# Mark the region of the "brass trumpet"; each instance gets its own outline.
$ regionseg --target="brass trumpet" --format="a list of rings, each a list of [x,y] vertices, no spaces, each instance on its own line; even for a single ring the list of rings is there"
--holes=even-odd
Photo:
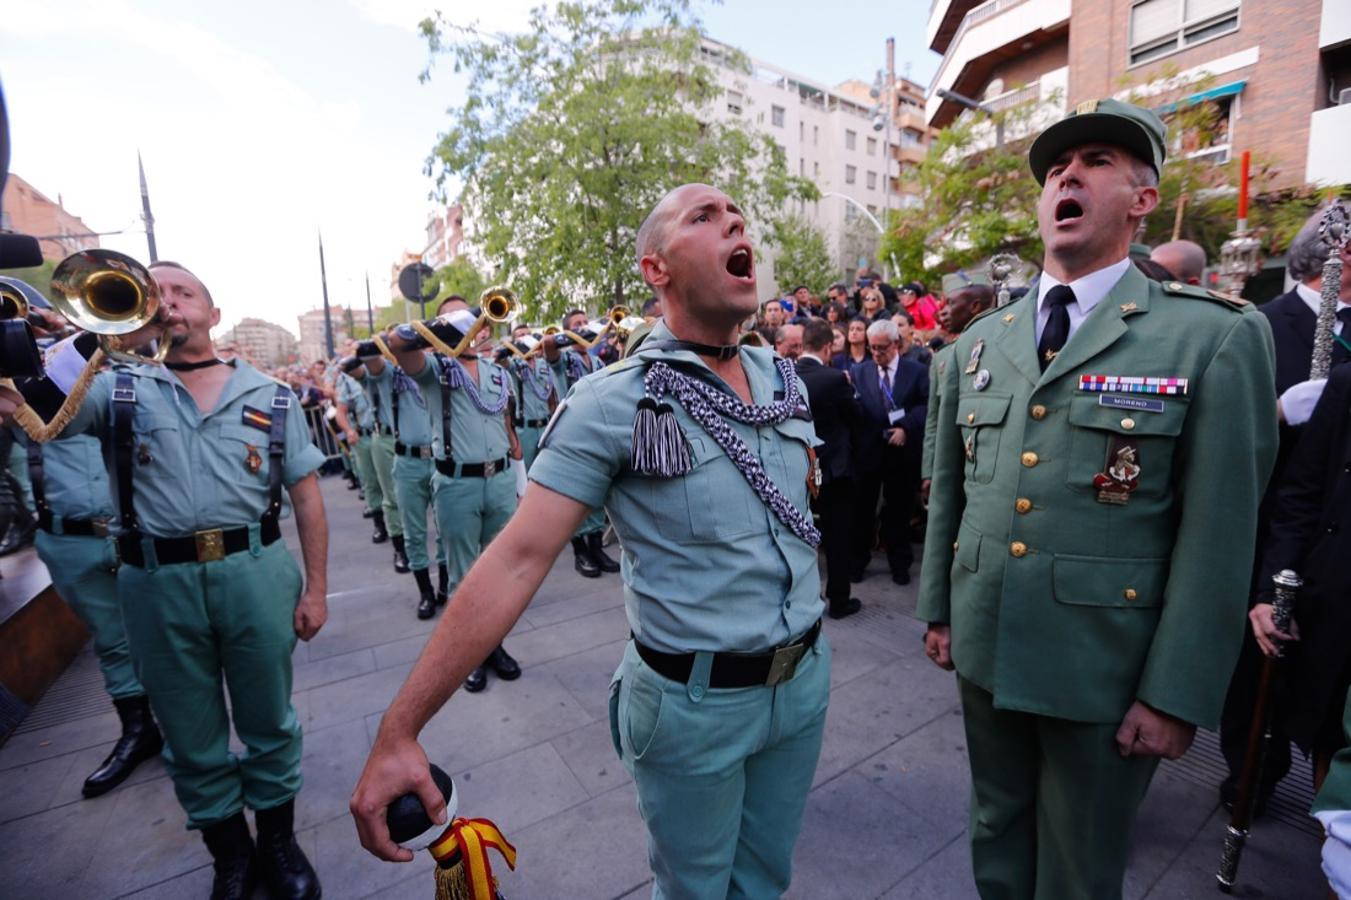
[[[171,344],[162,338],[154,355],[148,358],[122,350],[116,337],[136,331],[155,319],[160,307],[160,293],[148,269],[129,256],[108,249],[93,249],[78,252],[65,258],[54,270],[51,281],[53,307],[75,326],[99,336],[101,347],[109,358],[126,362],[162,364]]]
[[[475,320],[462,334],[453,348],[437,335],[435,326],[442,322],[443,317],[427,322],[411,322],[411,327],[435,350],[452,357],[457,357],[470,347],[479,332],[490,323],[507,323],[520,316],[523,310],[521,303],[510,289],[502,286],[493,286],[482,292]],[[452,327],[450,332],[459,333],[459,329]]]
[[[630,312],[628,308],[621,305],[616,305],[601,319],[594,320],[582,328],[579,333],[566,330],[562,332],[563,336],[584,349],[589,350],[593,347],[611,330],[618,329],[625,319],[630,318]],[[558,341],[559,346],[566,346],[564,342]]]

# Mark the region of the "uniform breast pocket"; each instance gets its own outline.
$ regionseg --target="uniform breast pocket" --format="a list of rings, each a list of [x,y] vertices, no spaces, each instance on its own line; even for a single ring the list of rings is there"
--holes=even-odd
[[[1139,399],[1124,395],[1095,394],[1073,397],[1069,408],[1070,438],[1067,483],[1070,488],[1079,491],[1121,492],[1126,484],[1125,492],[1159,496],[1170,490],[1176,444],[1186,418],[1187,398],[1172,397]],[[1154,410],[1110,405],[1131,400],[1153,404]],[[1108,399],[1108,405],[1101,405],[1100,398]]]
[[[246,480],[250,475],[261,483],[267,482],[268,442],[268,434],[260,430],[237,424],[226,424],[221,427],[219,434],[221,447],[226,458],[236,460]]]
[[[148,474],[156,470],[163,472],[174,472],[173,460],[183,458],[180,444],[178,423],[172,416],[159,414],[148,409],[138,409],[135,414],[132,428],[134,440],[133,457],[134,467]]]
[[[794,418],[790,418],[773,427],[780,437],[777,449],[780,461],[781,473],[771,473],[780,490],[802,509],[806,508],[807,498],[806,491],[807,479],[811,476],[809,451],[819,443],[813,423]]]
[[[958,402],[956,424],[960,427],[965,457],[965,477],[968,482],[986,484],[993,480],[1003,428],[1012,399],[1011,395],[1003,395],[986,392],[961,395]]]
[[[756,528],[750,504],[749,485],[736,467],[711,438],[692,434],[687,438],[690,449],[692,469],[682,477],[649,479],[649,509],[662,536],[683,543],[708,543],[725,541],[752,533]]]

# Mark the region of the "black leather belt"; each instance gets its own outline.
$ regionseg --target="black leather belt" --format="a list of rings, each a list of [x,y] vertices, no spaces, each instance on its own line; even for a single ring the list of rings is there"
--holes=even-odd
[[[53,515],[49,509],[39,509],[37,518],[39,527],[48,533],[66,535],[107,537],[110,532],[110,524],[108,520],[71,519]],[[54,526],[59,525],[59,529]]]
[[[819,618],[802,636],[773,650],[762,653],[741,653],[719,652],[714,654],[708,688],[738,688],[756,686],[772,686],[789,680],[794,676],[797,665],[815,643],[821,630],[821,621]],[[687,683],[697,654],[692,653],[676,654],[661,652],[645,646],[635,639],[635,646],[640,656],[649,667],[666,678],[682,683]]]
[[[541,428],[547,425],[549,420],[546,418],[541,419],[527,420],[517,423],[517,427]]]
[[[433,451],[432,446],[406,445],[396,440],[395,447],[395,454],[417,459],[429,459],[433,458]]]
[[[152,538],[157,563],[162,566],[181,563],[218,561],[229,555],[249,549],[249,525],[230,529],[208,529],[189,536],[170,538]],[[142,568],[146,567],[141,534],[130,534],[119,537],[117,542],[121,561]],[[281,537],[279,523],[275,518],[269,517],[261,522],[260,540],[264,547],[273,543]]]
[[[507,468],[508,459],[506,457],[482,463],[456,463],[451,460],[437,459],[435,463],[437,471],[448,477],[491,477]]]
[[[358,432],[360,436],[370,436],[375,434],[384,435],[393,435],[392,429],[388,426],[382,424],[375,427],[366,429],[358,428]]]

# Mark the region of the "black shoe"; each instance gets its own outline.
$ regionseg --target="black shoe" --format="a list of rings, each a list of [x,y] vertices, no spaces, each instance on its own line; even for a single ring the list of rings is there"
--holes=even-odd
[[[355,475],[349,473],[345,476],[348,483],[348,490],[360,490],[360,484]]]
[[[383,511],[377,509],[372,515],[375,525],[372,537],[372,542],[378,544],[386,542],[389,538],[384,519]]]
[[[438,586],[436,596],[436,601],[438,605],[445,605],[448,601],[448,570],[446,564],[438,564]]]
[[[601,574],[601,569],[591,555],[584,539],[575,536],[571,542],[574,550],[576,571],[586,578],[598,578]]]
[[[97,770],[85,780],[82,792],[84,797],[91,798],[107,793],[125,780],[141,762],[152,758],[161,752],[163,745],[162,737],[152,716],[147,697],[139,696],[113,700],[121,722],[122,734],[112,750]]]
[[[258,830],[257,855],[261,876],[273,900],[318,900],[322,893],[317,874],[301,849],[294,835],[294,798],[278,807],[256,812]]]
[[[482,691],[486,686],[486,668],[481,665],[470,672],[464,683],[464,688],[467,692],[476,693]]]
[[[512,681],[520,677],[522,670],[517,661],[507,653],[500,644],[488,658],[487,665],[491,666],[500,679],[507,681]]]
[[[368,509],[364,509],[362,513],[362,519],[372,519],[376,513],[372,510]]]
[[[254,846],[244,814],[240,812],[222,822],[206,827],[203,831],[203,838],[213,858],[214,864],[214,877],[210,896],[212,900],[249,900],[257,883],[258,869]]]
[[[585,540],[592,559],[597,565],[601,572],[611,573],[620,572],[620,565],[605,553],[602,544],[602,531],[596,531],[587,535]]]
[[[850,597],[848,600],[838,604],[831,603],[827,614],[833,619],[841,619],[854,614],[860,611],[862,607],[861,601],[857,598]]]
[[[909,585],[911,582],[911,577],[908,571],[893,572],[891,577],[893,582],[898,585]]]
[[[405,541],[403,535],[396,535],[391,538],[394,551],[393,562],[394,570],[398,573],[407,573],[412,570],[406,555]]]
[[[437,604],[431,585],[428,569],[418,569],[413,572],[420,594],[420,599],[417,609],[417,618],[424,620],[434,617]]]
[[[852,583],[856,584],[861,583],[864,579],[864,570],[862,569],[850,572],[849,578]]]

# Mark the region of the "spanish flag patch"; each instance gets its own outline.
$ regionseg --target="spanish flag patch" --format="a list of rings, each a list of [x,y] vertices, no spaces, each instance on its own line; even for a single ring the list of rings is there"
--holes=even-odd
[[[255,408],[246,405],[243,409],[242,416],[242,423],[266,432],[270,431],[272,423],[271,415]]]

